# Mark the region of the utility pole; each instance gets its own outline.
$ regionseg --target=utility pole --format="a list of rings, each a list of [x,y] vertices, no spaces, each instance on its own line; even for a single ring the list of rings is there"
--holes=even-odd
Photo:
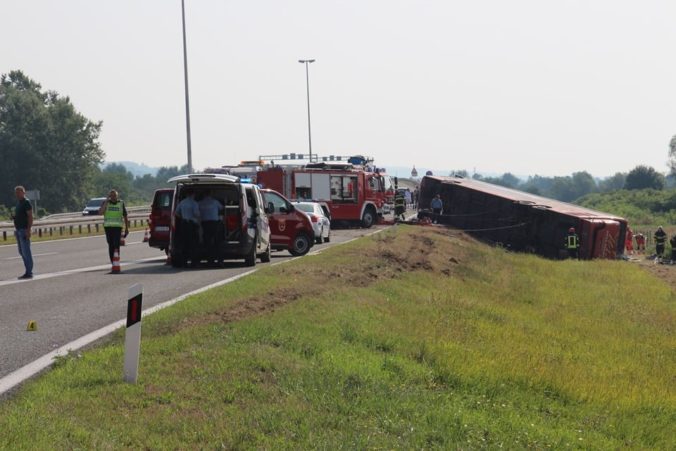
[[[186,33],[184,0],[181,0],[182,12],[183,49],[184,63],[185,102],[186,108],[186,123],[187,145],[187,157],[188,173],[193,173],[193,168],[192,162],[191,141],[190,117],[189,102],[189,91],[187,59]]]
[[[306,74],[307,99],[308,124],[308,129],[309,151],[309,159],[311,163],[313,160],[312,154],[311,133],[310,111],[309,76],[309,70],[308,68],[310,63],[314,63],[315,59],[307,59],[305,60],[299,60],[299,63],[305,64]]]

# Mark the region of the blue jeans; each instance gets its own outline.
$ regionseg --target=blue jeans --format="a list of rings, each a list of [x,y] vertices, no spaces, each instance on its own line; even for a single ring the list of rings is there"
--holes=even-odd
[[[33,267],[33,262],[31,250],[30,245],[30,239],[27,235],[27,229],[15,229],[15,237],[17,241],[18,251],[23,260],[25,268],[25,274],[32,275]]]

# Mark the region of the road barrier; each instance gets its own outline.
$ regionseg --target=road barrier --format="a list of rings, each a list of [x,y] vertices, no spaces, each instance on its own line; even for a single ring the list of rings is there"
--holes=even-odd
[[[91,217],[60,219],[46,219],[34,221],[32,229],[32,233],[38,237],[42,237],[48,235],[53,237],[56,231],[59,236],[63,236],[67,231],[69,236],[74,234],[75,227],[77,227],[77,233],[82,234],[85,230],[87,234],[91,234],[93,229],[97,234],[103,227],[103,216],[97,216]],[[131,227],[148,226],[148,214],[145,212],[130,212],[128,215]],[[2,232],[2,241],[7,241],[9,237],[13,237],[14,227],[11,221],[0,222],[0,229]]]

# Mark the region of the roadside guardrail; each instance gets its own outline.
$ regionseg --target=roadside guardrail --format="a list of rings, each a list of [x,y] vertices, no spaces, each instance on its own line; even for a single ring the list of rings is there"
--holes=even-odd
[[[80,212],[80,217],[68,217],[52,215],[34,221],[32,229],[34,235],[40,237],[44,235],[53,236],[55,235],[60,236],[87,233],[98,232],[102,230],[103,222],[103,215],[82,216]],[[151,207],[131,207],[127,209],[131,228],[148,224],[148,214]],[[14,226],[12,221],[4,221],[0,223],[0,242],[5,241],[13,235]],[[60,215],[69,215],[69,213],[59,214]]]

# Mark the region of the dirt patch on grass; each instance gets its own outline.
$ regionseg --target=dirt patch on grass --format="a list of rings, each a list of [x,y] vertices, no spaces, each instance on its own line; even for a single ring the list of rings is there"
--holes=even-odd
[[[335,264],[324,264],[303,265],[303,260],[299,261],[301,266],[278,268],[280,284],[263,295],[246,298],[211,313],[183,319],[177,327],[181,329],[215,323],[228,323],[272,312],[290,303],[303,298],[310,298],[326,291],[365,287],[416,271],[433,272],[446,277],[451,276],[466,256],[461,242],[475,240],[459,232],[440,227],[412,227],[388,231],[374,236],[361,247],[353,246],[335,249],[337,259]]]
[[[268,291],[265,295],[246,298],[218,310],[199,316],[187,317],[181,320],[177,330],[214,323],[228,323],[233,322],[267,313],[272,312],[289,303],[296,301],[302,297],[315,295],[317,290],[305,290],[286,287]]]
[[[644,256],[638,256],[631,263],[638,264],[647,271],[664,281],[674,290],[676,290],[676,265],[664,264],[655,264],[654,260],[648,259]]]

